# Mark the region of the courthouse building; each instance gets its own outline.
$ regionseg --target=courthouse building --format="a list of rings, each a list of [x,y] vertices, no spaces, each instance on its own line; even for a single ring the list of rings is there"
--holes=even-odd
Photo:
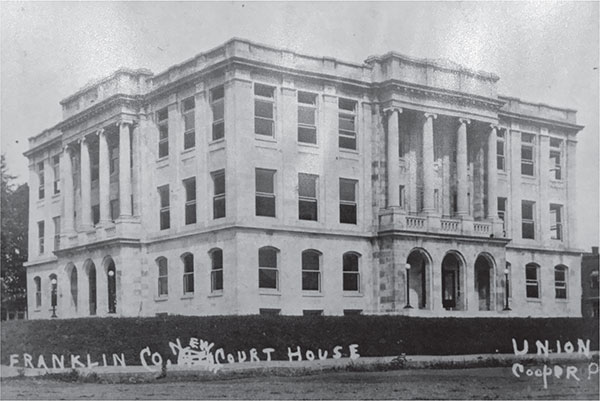
[[[392,52],[368,58],[363,64],[300,54],[239,39],[235,39],[155,75],[147,70],[121,69],[62,100],[63,121],[29,139],[30,192],[29,257],[27,268],[29,318],[113,316],[264,314],[402,314],[418,316],[489,317],[522,316],[581,316],[581,251],[576,247],[575,190],[576,135],[581,129],[575,111],[497,95],[498,76],[443,61],[415,59]]]

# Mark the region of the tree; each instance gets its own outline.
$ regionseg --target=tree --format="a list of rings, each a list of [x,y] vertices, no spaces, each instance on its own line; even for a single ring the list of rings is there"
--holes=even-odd
[[[1,155],[1,210],[1,239],[0,270],[2,297],[2,310],[26,310],[27,305],[26,294],[26,273],[23,264],[27,260],[28,242],[28,223],[29,189],[26,183],[15,188],[13,181],[16,178],[8,173],[4,155]]]

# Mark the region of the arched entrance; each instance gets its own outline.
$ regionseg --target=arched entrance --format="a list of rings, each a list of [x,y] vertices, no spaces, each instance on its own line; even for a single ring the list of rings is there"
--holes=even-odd
[[[478,306],[479,310],[492,310],[492,291],[493,287],[492,283],[493,275],[493,264],[491,256],[482,254],[480,254],[476,259],[474,272],[475,276],[475,291],[478,295]]]
[[[69,278],[70,284],[71,306],[76,313],[78,304],[78,274],[76,266],[72,263],[67,264],[67,270]]]
[[[466,310],[466,297],[464,291],[464,264],[462,256],[458,252],[452,251],[447,253],[442,262],[442,303],[444,308],[448,310]]]
[[[431,263],[431,258],[424,249],[413,249],[409,254],[406,262],[411,266],[408,272],[409,282],[409,298],[411,306],[420,309],[431,309],[430,298],[428,287],[430,282],[429,275]]]
[[[88,278],[88,296],[89,314],[92,316],[96,315],[97,311],[97,290],[96,269],[95,265],[92,260],[87,260],[85,268]]]
[[[115,264],[112,258],[109,258],[106,262],[107,286],[108,294],[108,313],[116,313],[117,304],[116,293],[116,271]]]

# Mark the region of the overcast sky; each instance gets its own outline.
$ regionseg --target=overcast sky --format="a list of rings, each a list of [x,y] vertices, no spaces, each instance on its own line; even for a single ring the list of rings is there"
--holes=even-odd
[[[598,2],[529,3],[483,2],[364,3],[360,2],[202,3],[187,2],[153,3],[136,2],[18,3],[1,2],[1,147],[7,158],[10,172],[27,181],[27,160],[22,154],[27,148],[27,139],[62,120],[59,101],[94,79],[108,75],[121,66],[133,68],[145,67],[157,72],[216,46],[235,36],[304,53],[361,62],[371,55],[394,51],[415,57],[445,58],[474,69],[494,72],[500,76],[499,89],[501,94],[578,110],[578,123],[587,126],[579,135],[577,181],[580,244],[584,249],[598,244],[599,208],[598,121],[598,99],[599,19]]]

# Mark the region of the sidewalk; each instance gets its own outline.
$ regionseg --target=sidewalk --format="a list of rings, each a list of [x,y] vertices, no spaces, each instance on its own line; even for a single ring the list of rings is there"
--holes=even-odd
[[[545,364],[563,364],[590,361],[599,355],[599,351],[591,351],[592,358],[588,358],[584,355],[579,353],[567,354],[549,354],[548,356],[532,354],[519,355],[509,354],[437,355],[410,355],[403,357],[392,356],[380,357],[363,357],[353,360],[348,358],[317,360],[289,361],[268,361],[233,363],[222,364],[216,373],[212,372],[201,366],[186,366],[170,365],[167,370],[167,376],[221,377],[225,375],[234,375],[241,372],[256,373],[283,370],[290,373],[342,369],[352,366],[355,370],[364,370],[375,369],[378,365],[395,364],[397,369],[449,368],[482,366],[481,367],[507,366],[517,362],[529,365],[533,363],[537,365]],[[94,373],[99,376],[108,376],[157,377],[161,372],[152,365],[153,372],[140,365],[130,366],[114,366],[87,368],[76,368],[80,375],[84,376]],[[46,369],[14,367],[0,365],[0,378],[23,376],[31,377],[36,376],[42,376],[49,373],[65,373],[72,372],[73,368],[59,369]]]

